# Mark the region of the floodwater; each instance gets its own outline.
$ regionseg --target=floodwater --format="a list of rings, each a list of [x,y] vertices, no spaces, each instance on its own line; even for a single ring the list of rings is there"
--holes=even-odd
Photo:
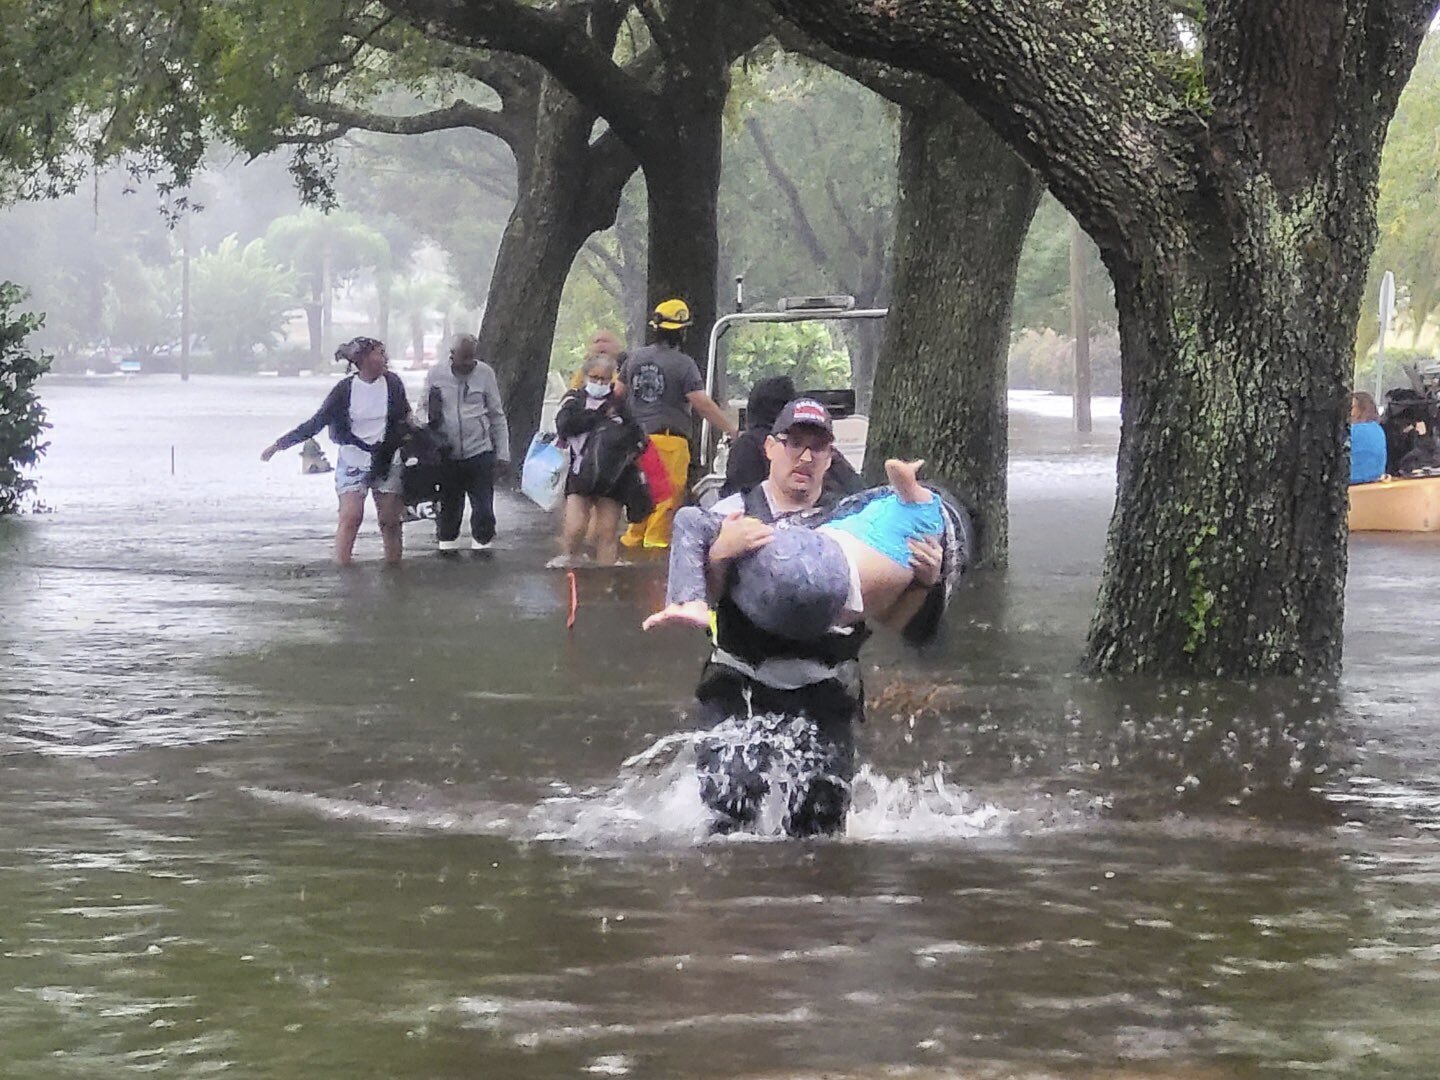
[[[262,465],[258,450],[320,402],[326,379],[47,382],[54,445],[40,476],[49,512],[0,525],[0,1076],[334,1077],[1001,1078],[1434,1077],[1440,1064],[1440,764],[1430,595],[1440,539],[1366,536],[1353,541],[1346,675],[1338,685],[1100,682],[1076,676],[1113,489],[1114,410],[1082,441],[1050,402],[1020,401],[1013,415],[1013,569],[964,591],[943,644],[919,656],[886,639],[869,646],[871,710],[849,836],[833,841],[705,840],[684,761],[685,705],[703,654],[696,635],[642,635],[637,624],[663,595],[659,564],[578,572],[577,625],[566,631],[567,579],[549,570],[551,524],[512,495],[502,495],[496,550],[443,557],[427,549],[427,524],[408,525],[405,566],[384,571],[372,522],[347,573],[327,565],[334,504],[330,477],[301,477],[295,453]]]

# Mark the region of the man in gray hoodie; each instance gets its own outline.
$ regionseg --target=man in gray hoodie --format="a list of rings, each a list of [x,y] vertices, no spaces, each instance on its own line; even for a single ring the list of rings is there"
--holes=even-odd
[[[473,546],[484,550],[493,541],[496,529],[493,498],[496,469],[507,470],[510,462],[509,430],[494,369],[479,359],[475,336],[459,335],[451,346],[449,363],[437,363],[428,370],[425,383],[428,426],[446,442],[449,453],[441,472],[437,528],[438,548],[446,551],[471,546],[459,538],[465,499],[470,499]]]

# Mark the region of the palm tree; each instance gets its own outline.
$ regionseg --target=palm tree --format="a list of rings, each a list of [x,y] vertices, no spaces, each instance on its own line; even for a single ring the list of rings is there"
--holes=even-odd
[[[449,281],[436,277],[419,277],[406,280],[393,281],[390,288],[390,302],[392,314],[402,320],[409,332],[414,353],[414,366],[423,365],[425,331],[433,323],[442,319],[454,301],[455,289]]]
[[[266,244],[296,271],[306,296],[303,301],[309,326],[312,365],[320,366],[331,346],[331,301],[335,287],[364,267],[378,268],[388,266],[391,251],[385,237],[354,214],[342,211],[324,212],[306,207],[297,213],[276,219],[266,231]]]
[[[197,332],[207,340],[218,357],[240,364],[250,359],[256,346],[271,350],[278,341],[284,325],[295,304],[295,273],[276,263],[263,241],[255,240],[241,248],[234,233],[223,240],[213,252],[203,252],[195,261],[193,292],[194,323]]]

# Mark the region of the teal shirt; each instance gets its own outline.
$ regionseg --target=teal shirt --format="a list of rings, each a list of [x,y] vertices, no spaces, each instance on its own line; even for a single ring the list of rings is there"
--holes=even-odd
[[[855,536],[867,545],[902,566],[909,567],[912,555],[907,543],[911,539],[933,538],[944,533],[944,526],[939,496],[932,493],[931,499],[924,503],[904,503],[894,492],[869,500],[857,513],[827,522],[823,527],[842,530]]]

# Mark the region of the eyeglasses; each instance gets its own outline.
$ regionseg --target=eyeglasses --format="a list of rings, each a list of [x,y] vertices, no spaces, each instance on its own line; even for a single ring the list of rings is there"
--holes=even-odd
[[[797,460],[802,458],[806,451],[810,452],[813,460],[830,456],[833,449],[833,444],[827,441],[817,439],[813,440],[793,441],[791,437],[786,435],[773,436],[779,444],[783,447],[790,458]]]

